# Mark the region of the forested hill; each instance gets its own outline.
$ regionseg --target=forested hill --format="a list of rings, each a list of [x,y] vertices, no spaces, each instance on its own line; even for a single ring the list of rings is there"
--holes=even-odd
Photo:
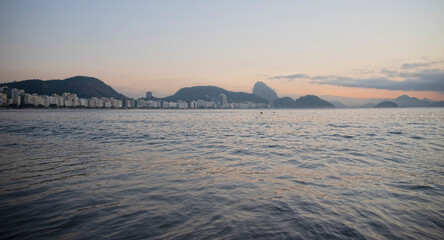
[[[61,80],[46,80],[46,81],[37,79],[6,83],[0,85],[1,86],[7,86],[10,88],[15,88],[24,90],[26,93],[42,95],[49,95],[56,94],[60,95],[64,93],[73,93],[82,98],[101,97],[110,97],[119,98],[123,97],[123,95],[114,90],[114,89],[100,80],[96,78],[83,76],[77,76]]]

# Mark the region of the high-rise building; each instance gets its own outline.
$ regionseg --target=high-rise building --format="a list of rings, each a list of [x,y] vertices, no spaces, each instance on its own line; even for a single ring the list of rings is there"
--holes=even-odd
[[[147,91],[146,93],[146,97],[148,100],[152,98],[152,92],[151,91]]]
[[[6,106],[7,102],[7,94],[2,92],[0,92],[0,98],[1,98],[0,102],[1,102],[0,106]]]
[[[224,108],[228,107],[228,105],[227,96],[224,94],[220,94],[218,97],[218,107],[220,108]]]

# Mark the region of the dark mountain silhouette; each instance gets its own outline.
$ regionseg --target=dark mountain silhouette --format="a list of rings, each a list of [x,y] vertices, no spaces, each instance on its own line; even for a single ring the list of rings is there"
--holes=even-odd
[[[312,95],[306,95],[308,96],[304,96],[297,99],[296,102],[297,107],[302,108],[334,108],[334,105],[316,96]]]
[[[293,99],[289,97],[285,97],[274,100],[274,103],[275,107],[282,108],[334,108],[334,105],[316,96],[312,95],[309,95],[298,98],[297,100],[293,100]]]
[[[117,92],[111,87],[106,84],[100,80],[96,78],[83,76],[77,76],[61,80],[27,80],[16,82],[5,83],[0,85],[24,90],[26,93],[42,95],[49,95],[56,94],[60,95],[64,93],[73,93],[82,98],[101,97],[109,97],[120,98],[125,96]]]
[[[295,100],[289,97],[284,97],[277,99],[273,101],[276,108],[295,108],[296,106]]]
[[[428,100],[427,99],[419,100],[418,98],[414,97],[410,97],[407,95],[402,95],[392,101],[394,102],[400,107],[428,107],[432,105],[432,103]]]
[[[202,100],[208,101],[212,100],[216,100],[220,94],[225,94],[229,102],[249,102],[264,103],[268,103],[269,101],[256,95],[243,92],[234,92],[223,89],[218,87],[212,86],[195,86],[193,87],[189,87],[183,88],[176,92],[174,95],[164,98],[165,101],[174,101],[181,100],[185,101]]]
[[[399,106],[395,103],[391,101],[384,101],[380,103],[375,106],[375,108],[390,108],[397,107]]]
[[[261,97],[265,99],[271,100],[278,99],[278,95],[277,94],[274,90],[269,87],[264,83],[260,81],[259,81],[257,82],[256,82],[253,88],[253,94],[254,94]]]

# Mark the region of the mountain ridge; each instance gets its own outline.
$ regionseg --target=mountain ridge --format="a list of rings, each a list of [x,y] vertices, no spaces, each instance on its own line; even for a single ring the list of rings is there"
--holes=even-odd
[[[42,95],[49,95],[56,94],[61,95],[66,92],[71,93],[77,94],[77,96],[81,98],[104,97],[108,97],[121,98],[125,96],[117,92],[113,88],[97,78],[84,76],[76,76],[61,80],[57,79],[51,80],[46,80],[34,79],[4,83],[0,84],[0,86],[7,86],[11,88],[23,89],[26,93]]]
[[[314,95],[308,95],[300,97],[299,98],[295,100],[289,97],[285,97],[277,99],[273,101],[275,106],[275,107],[280,108],[336,108],[333,104]]]
[[[191,87],[187,87],[179,89],[176,93],[170,96],[163,98],[164,101],[176,101],[180,100],[185,101],[190,101],[203,100],[208,101],[215,100],[221,94],[225,94],[227,97],[229,102],[247,102],[266,103],[270,103],[278,108],[334,108],[333,104],[318,97],[313,95],[308,95],[301,97],[296,100],[289,97],[280,98],[270,101],[254,94],[247,93],[243,92],[233,92],[219,87],[213,86],[195,86]]]
[[[434,100],[426,99],[428,98],[419,99],[416,97],[411,97],[405,94],[395,98],[357,98],[334,96],[322,96],[320,97],[328,101],[338,107],[336,103],[337,101],[341,102],[342,107],[359,108],[373,108],[379,103],[383,101],[390,101],[396,103],[400,107],[444,107],[444,101]]]
[[[174,101],[181,100],[185,101],[202,100],[208,101],[217,99],[220,94],[225,94],[230,101],[254,102],[261,103],[269,103],[269,101],[256,95],[243,92],[234,92],[218,87],[209,85],[211,86],[201,86],[185,87],[180,89],[174,94],[170,96],[163,98],[166,101]]]

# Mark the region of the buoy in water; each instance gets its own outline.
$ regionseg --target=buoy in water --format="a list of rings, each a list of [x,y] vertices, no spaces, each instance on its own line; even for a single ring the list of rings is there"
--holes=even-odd
[[[263,112],[260,112],[260,114],[263,114]]]

